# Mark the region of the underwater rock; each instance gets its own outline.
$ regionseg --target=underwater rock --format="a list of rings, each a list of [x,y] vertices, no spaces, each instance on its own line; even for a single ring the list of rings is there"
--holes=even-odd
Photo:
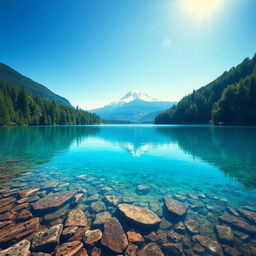
[[[111,218],[111,217],[110,213],[106,211],[107,212],[102,212],[95,215],[95,219],[94,220],[93,225],[104,225],[105,222]]]
[[[238,217],[239,215],[238,211],[234,208],[229,206],[226,207],[227,212],[233,215]]]
[[[20,221],[24,221],[29,219],[33,217],[32,216],[31,212],[27,209],[23,209],[23,211],[22,209],[18,215],[17,220]]]
[[[19,193],[21,197],[28,197],[34,194],[40,190],[37,188],[31,188],[33,189],[29,189],[21,191]]]
[[[193,246],[193,250],[194,252],[199,254],[203,254],[205,251],[204,247],[203,247],[198,243]]]
[[[102,238],[102,234],[101,230],[97,229],[95,230],[87,230],[85,233],[83,240],[86,246],[87,245],[92,246],[96,243]]]
[[[105,204],[103,202],[99,201],[91,203],[90,207],[92,212],[97,213],[104,211],[106,208]]]
[[[128,256],[136,256],[137,254],[138,246],[134,244],[129,244],[126,249],[125,252],[125,254],[123,255]]]
[[[37,211],[44,211],[48,210],[48,211],[56,209],[69,202],[76,193],[76,191],[70,190],[71,191],[59,192],[50,194],[40,199],[36,202],[32,204],[32,207]]]
[[[136,189],[136,191],[139,195],[143,195],[144,193],[144,195],[148,193],[151,189],[151,187],[147,185],[143,184],[139,184]]]
[[[223,248],[224,254],[226,256],[242,256],[241,254],[236,248],[228,246],[229,245],[222,245],[222,250]]]
[[[72,227],[68,227],[63,230],[61,236],[63,239],[64,240],[66,240],[71,237],[75,234],[78,228],[79,227],[74,226]]]
[[[94,247],[92,248],[90,253],[92,253],[89,255],[94,256],[101,256],[101,249],[97,247]]]
[[[183,204],[184,203],[179,202],[176,200],[169,198],[164,198],[165,205],[167,209],[170,214],[175,216],[176,217],[182,217],[186,214],[188,209],[187,205]]]
[[[76,256],[83,248],[83,244],[81,242],[77,241],[72,241],[74,242],[68,242],[61,245],[56,248],[56,256]]]
[[[163,219],[162,217],[161,222],[159,227],[162,229],[169,229],[173,224],[173,223],[169,221],[164,218]]]
[[[76,210],[69,211],[67,217],[66,221],[65,222],[65,227],[74,226],[86,227],[88,225],[86,216],[84,212],[78,209],[74,209]]]
[[[116,206],[117,205],[119,201],[118,197],[117,197],[113,195],[105,195],[105,198],[106,202],[112,205]]]
[[[256,212],[251,211],[243,209],[239,209],[239,212],[243,217],[252,222],[255,224],[256,224]]]
[[[144,238],[143,237],[140,233],[129,231],[128,230],[127,235],[129,242],[136,244],[140,244],[144,242]]]
[[[29,204],[30,203],[22,203],[24,204],[20,204],[13,206],[13,207],[12,211],[17,212],[23,209],[24,209],[28,208]]]
[[[186,228],[183,222],[179,221],[181,222],[179,222],[174,226],[174,230],[179,233],[182,234],[184,234],[186,229]]]
[[[173,230],[171,230],[167,232],[167,236],[168,240],[169,240],[175,243],[181,242],[183,240],[183,236],[179,234]]]
[[[31,255],[30,250],[30,242],[27,240],[22,240],[16,244],[2,251],[0,251],[0,255],[3,256],[29,256]]]
[[[122,200],[123,203],[132,203],[136,200],[134,198],[128,197],[123,197]]]
[[[208,251],[213,255],[219,256],[223,256],[223,252],[218,242],[209,237],[200,235],[195,235],[194,237],[193,235],[193,240],[197,242]]]
[[[183,254],[183,248],[181,243],[165,243],[161,246],[163,247],[163,251],[168,255],[177,256],[182,256]]]
[[[146,245],[138,252],[138,256],[164,256],[164,254],[160,248],[156,243],[152,242]]]
[[[90,196],[85,199],[84,198],[84,202],[88,203],[99,200],[99,195],[98,194],[94,194]]]
[[[56,186],[60,183],[57,181],[54,181],[47,183],[42,186],[41,189],[45,189],[44,190],[56,188]]]
[[[47,253],[38,252],[34,253],[36,252],[32,253],[32,256],[51,256],[51,255]]]
[[[111,250],[117,253],[121,253],[125,250],[128,245],[128,241],[126,236],[120,223],[116,218],[111,218],[107,220],[107,221],[104,225],[104,230],[101,242],[102,245],[107,247]]]
[[[6,212],[0,215],[0,221],[13,220],[17,219],[16,218],[16,212]]]
[[[57,211],[47,214],[44,215],[44,219],[45,221],[49,221],[62,217],[67,213],[68,209],[68,207],[66,206],[63,207],[58,209]]]
[[[200,227],[199,223],[196,220],[189,218],[187,220],[186,218],[185,225],[186,227],[190,233],[195,234],[199,233],[200,231]]]
[[[15,202],[16,200],[16,198],[12,197],[8,197],[6,198],[0,199],[0,208],[4,207],[10,204]]]
[[[146,228],[147,227],[151,227],[160,224],[161,220],[154,212],[145,208],[140,207],[132,205],[126,204],[119,204],[118,207],[119,211],[124,215],[124,217],[133,223]]]
[[[28,236],[37,231],[38,231],[40,225],[39,222],[39,218],[34,218],[24,222],[13,224],[13,223],[4,227],[0,230],[0,245],[3,244],[7,243],[9,244],[16,243],[24,238],[28,237]]]
[[[84,193],[79,193],[75,194],[75,195],[71,203],[72,205],[76,205],[80,202],[84,195]]]
[[[155,242],[159,240],[159,238],[156,232],[152,231],[153,232],[149,232],[149,233],[144,235],[144,238],[152,242]]]
[[[53,250],[59,243],[60,237],[63,227],[62,223],[57,225],[53,226],[47,230],[41,231],[35,234],[33,238],[31,247],[33,251],[38,251],[49,252]]]
[[[256,234],[256,226],[251,225],[246,222],[242,219],[238,217],[236,217],[232,215],[222,215],[224,216],[219,216],[219,219],[224,222],[229,224],[243,231],[244,232],[251,234]]]
[[[78,227],[76,230],[75,234],[71,236],[68,240],[69,242],[76,241],[82,241],[82,239],[86,231],[89,230],[89,226],[85,226],[87,227]]]
[[[219,241],[223,243],[232,244],[234,240],[234,235],[232,229],[230,227],[221,225],[216,225],[215,229],[216,231],[217,236]]]

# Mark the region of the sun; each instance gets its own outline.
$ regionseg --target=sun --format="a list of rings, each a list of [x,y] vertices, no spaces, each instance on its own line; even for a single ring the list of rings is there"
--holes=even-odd
[[[218,7],[220,4],[221,0],[182,0],[182,3],[184,8],[189,14],[194,16],[197,18],[201,19],[206,16],[210,16]]]

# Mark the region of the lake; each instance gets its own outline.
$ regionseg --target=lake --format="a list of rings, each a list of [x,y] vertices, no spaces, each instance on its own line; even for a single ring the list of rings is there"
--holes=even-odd
[[[30,195],[28,200],[31,204],[53,192],[76,190],[83,196],[77,200],[76,204],[64,203],[61,207],[38,212],[33,205],[30,211],[34,217],[40,216],[40,224],[49,227],[64,222],[67,212],[71,209],[77,208],[86,213],[88,223],[93,227],[96,214],[103,212],[108,212],[119,219],[125,231],[131,230],[145,235],[145,242],[137,249],[143,251],[143,247],[155,240],[147,236],[149,231],[155,231],[158,236],[156,243],[167,255],[171,255],[173,248],[163,243],[179,243],[169,232],[173,231],[179,234],[179,230],[175,230],[175,225],[181,221],[186,223],[182,236],[189,240],[186,245],[184,241],[181,249],[188,255],[193,252],[198,254],[193,247],[200,244],[203,255],[221,255],[220,249],[228,256],[227,249],[239,250],[244,255],[256,255],[255,243],[256,217],[256,127],[174,126],[134,125],[102,125],[100,126],[4,127],[0,127],[0,188],[1,198],[12,196],[18,200],[25,194],[19,191],[27,191],[32,188],[41,189]],[[126,203],[149,209],[162,219],[161,225],[147,228],[134,224],[116,210],[119,203]],[[189,206],[185,216],[171,216],[171,212],[164,205],[164,197],[173,199],[179,204]],[[223,222],[224,226],[231,227],[234,234],[233,240],[228,242],[220,238],[215,226]],[[205,237],[218,241],[221,247],[212,252],[207,243]],[[238,224],[232,223],[232,219],[224,218],[220,221],[219,217],[228,215],[237,218],[242,222]],[[13,240],[1,242],[1,228],[0,231],[0,246],[5,248],[13,244]],[[45,218],[46,215],[59,210],[63,209],[62,214]],[[0,220],[5,221],[11,218],[0,216]],[[195,220],[190,225],[185,221],[189,219]],[[19,222],[15,216],[10,219],[16,223]],[[107,249],[104,255],[112,254]],[[16,191],[6,195],[6,191]],[[247,224],[251,227],[253,231],[248,230]],[[201,236],[192,238],[196,234]]]

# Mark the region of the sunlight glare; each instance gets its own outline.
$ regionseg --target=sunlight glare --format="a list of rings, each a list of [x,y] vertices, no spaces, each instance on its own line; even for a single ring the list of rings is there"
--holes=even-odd
[[[184,9],[190,14],[200,19],[204,18],[203,17],[211,15],[213,11],[214,12],[216,10],[220,3],[220,0],[182,0]]]

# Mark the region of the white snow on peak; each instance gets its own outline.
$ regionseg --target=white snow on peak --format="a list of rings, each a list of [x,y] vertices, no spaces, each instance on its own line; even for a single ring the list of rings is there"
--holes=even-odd
[[[120,105],[122,104],[131,102],[135,100],[140,100],[149,102],[160,101],[160,100],[153,98],[152,98],[148,95],[144,93],[139,91],[140,90],[130,90],[125,96],[118,100],[111,103],[111,105]]]

